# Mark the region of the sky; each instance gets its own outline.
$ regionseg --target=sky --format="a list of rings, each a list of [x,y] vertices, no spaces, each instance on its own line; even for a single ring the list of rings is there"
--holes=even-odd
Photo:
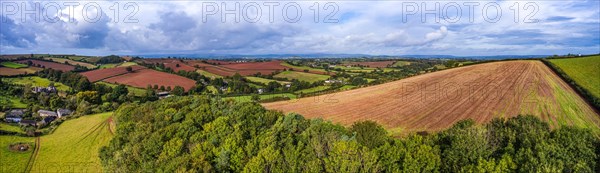
[[[593,54],[600,53],[600,0],[560,1],[556,0],[534,1],[450,1],[362,1],[358,0],[344,1],[222,1],[87,1],[81,2],[64,0],[60,1],[2,1],[0,3],[0,44],[1,54],[38,53],[96,55],[193,54],[236,54],[249,55],[272,54],[309,54],[316,53],[339,54],[402,55],[445,55],[468,56],[513,55]]]

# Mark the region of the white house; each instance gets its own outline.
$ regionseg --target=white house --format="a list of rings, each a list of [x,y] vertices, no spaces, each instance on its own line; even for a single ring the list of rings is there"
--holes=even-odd
[[[72,114],[72,111],[68,109],[65,109],[59,108],[56,112],[58,116],[58,118],[60,118],[64,116],[67,116]]]
[[[39,116],[43,117],[54,116],[58,116],[56,112],[45,110],[40,110],[37,112]]]

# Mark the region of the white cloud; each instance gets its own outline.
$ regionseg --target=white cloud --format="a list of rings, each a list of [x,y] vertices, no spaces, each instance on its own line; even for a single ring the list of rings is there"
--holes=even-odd
[[[319,2],[319,22],[314,22],[314,2],[304,1],[297,2],[302,9],[302,19],[295,23],[285,22],[282,8],[287,2],[281,2],[275,9],[274,22],[269,22],[269,11],[262,1],[257,3],[262,6],[261,20],[256,23],[247,22],[242,17],[239,22],[220,22],[222,15],[210,15],[207,23],[202,21],[202,1],[135,1],[140,10],[135,15],[137,23],[127,23],[121,22],[129,11],[121,11],[118,19],[109,8],[116,2],[98,1],[102,8],[102,19],[97,22],[87,22],[83,17],[83,5],[75,8],[75,22],[68,22],[67,18],[62,17],[62,21],[54,23],[42,22],[20,22],[20,15],[9,15],[5,16],[16,21],[14,25],[4,25],[2,32],[2,52],[27,53],[31,51],[47,52],[67,50],[85,52],[91,49],[108,54],[121,52],[134,53],[172,53],[176,52],[205,53],[261,54],[272,53],[357,53],[380,54],[445,54],[468,55],[511,54],[538,54],[573,53],[577,51],[584,53],[599,53],[600,9],[596,8],[600,2],[596,1],[533,1],[540,9],[533,17],[541,21],[537,23],[514,22],[514,12],[509,9],[519,2],[522,9],[526,2],[512,1],[497,1],[502,9],[501,19],[494,23],[485,21],[482,15],[482,7],[492,1],[480,1],[473,14],[474,22],[469,21],[467,12],[468,8],[460,2],[462,14],[461,20],[454,22],[443,19],[445,12],[426,16],[427,22],[423,22],[420,14],[408,15],[407,21],[403,21],[402,1],[348,1],[336,2],[339,11],[333,17],[339,19],[339,23],[323,23],[323,19],[333,8],[324,11],[325,2]],[[69,9],[63,9],[55,16],[65,16]],[[530,11],[522,10],[520,14],[520,21]],[[435,1],[426,1],[427,7],[432,8]],[[240,7],[252,2],[240,1]],[[230,1],[226,4],[230,8],[235,2]],[[441,7],[450,2],[440,1]],[[92,10],[90,16],[94,16],[97,11]],[[421,1],[415,4],[422,6]],[[215,2],[220,6],[222,2]],[[438,24],[436,17],[440,18]]]

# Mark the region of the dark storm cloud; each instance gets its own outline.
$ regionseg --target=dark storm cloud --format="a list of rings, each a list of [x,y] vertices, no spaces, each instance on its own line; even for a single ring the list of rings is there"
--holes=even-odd
[[[14,20],[11,19],[4,16],[0,16],[0,41],[3,46],[8,46],[24,48],[28,47],[32,45],[36,44],[35,38],[35,34],[30,31],[30,28],[25,27],[21,25],[16,24]]]

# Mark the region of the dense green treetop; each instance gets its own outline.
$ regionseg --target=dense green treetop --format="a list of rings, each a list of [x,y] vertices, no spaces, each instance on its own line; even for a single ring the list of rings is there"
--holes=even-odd
[[[400,139],[390,137],[381,126],[373,122],[358,122],[348,128],[318,119],[306,119],[297,114],[284,115],[280,112],[267,110],[255,103],[240,103],[202,96],[187,96],[185,97],[172,97],[154,102],[125,104],[116,111],[117,132],[109,145],[101,149],[100,155],[105,171],[112,172],[313,172],[520,172],[596,172],[598,163],[599,139],[590,130],[571,127],[564,127],[553,130],[544,122],[533,116],[520,116],[508,119],[495,119],[488,124],[477,125],[471,120],[462,121],[447,130],[427,135],[409,135]]]

